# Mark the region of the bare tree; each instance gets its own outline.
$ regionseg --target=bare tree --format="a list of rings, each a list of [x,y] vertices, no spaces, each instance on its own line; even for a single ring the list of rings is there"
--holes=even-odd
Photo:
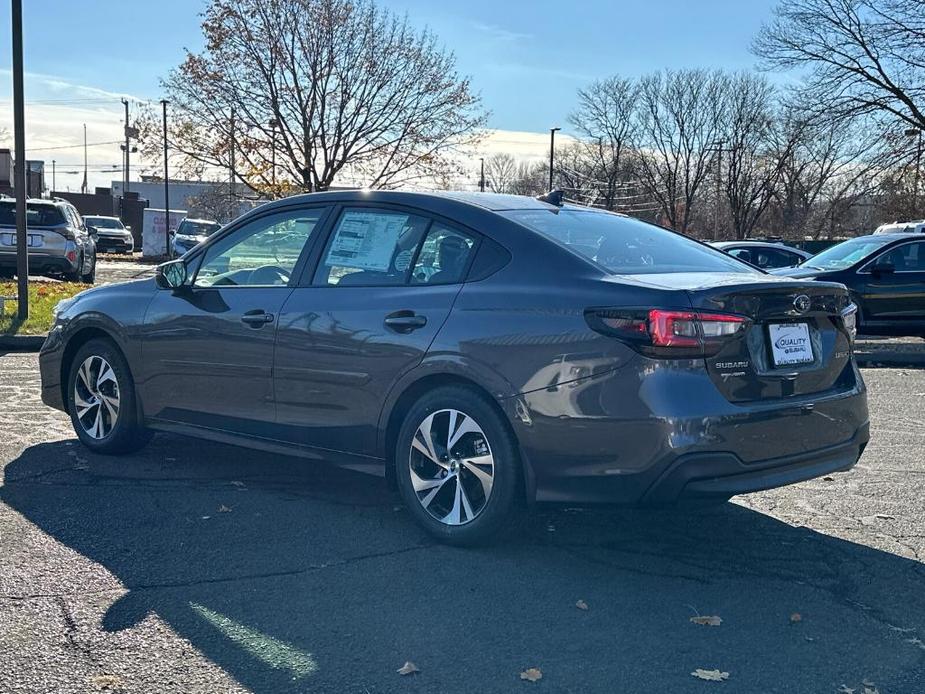
[[[840,220],[851,212],[853,207],[877,190],[882,174],[892,157],[892,151],[883,148],[883,141],[876,129],[859,127],[858,122],[831,120],[806,123],[803,119],[804,108],[798,114],[789,114],[786,128],[799,130],[799,135],[788,155],[782,159],[780,184],[776,193],[774,207],[770,216],[778,231],[789,237],[811,236],[815,238],[833,234],[839,228]]]
[[[188,53],[184,62],[162,82],[174,112],[169,135],[170,148],[182,156],[178,172],[234,168],[238,179],[254,190],[266,190],[277,177],[308,191],[328,189],[338,176],[350,175],[351,183],[386,188],[424,177],[435,178],[458,165],[450,155],[457,147],[471,142],[486,119],[477,96],[471,91],[469,79],[457,76],[454,55],[443,50],[431,32],[414,30],[406,21],[377,6],[370,0],[211,0],[203,18],[205,47],[201,53]],[[158,159],[159,130],[155,113],[148,113],[143,141],[148,160]]]
[[[543,194],[547,191],[548,179],[548,165],[543,162],[528,162],[522,161],[518,163],[515,177],[510,186],[510,192],[517,195],[523,195],[534,196]]]
[[[753,45],[754,50],[771,67],[785,69],[807,69],[808,73],[798,94],[814,115],[824,115],[829,118],[848,118],[860,115],[881,114],[891,120],[904,122],[908,127],[925,128],[925,2],[921,0],[782,0],[776,8],[774,20],[765,25]]]
[[[616,76],[595,82],[578,92],[579,106],[569,117],[569,121],[583,137],[586,157],[594,168],[594,177],[598,180],[600,204],[608,210],[614,210],[622,190],[626,171],[625,155],[636,132],[639,86],[637,82]]]
[[[491,191],[495,193],[508,193],[511,186],[517,175],[517,163],[512,155],[505,153],[496,153],[485,159],[485,169],[486,183]]]
[[[793,127],[783,127],[775,111],[775,90],[765,78],[749,73],[739,73],[732,77],[729,86],[725,121],[726,127],[722,136],[725,151],[728,155],[723,182],[735,239],[745,239],[751,234],[774,197],[784,169],[800,137],[801,125],[793,122]]]
[[[637,146],[639,158],[639,171],[652,197],[658,204],[665,223],[682,232],[688,229],[700,189],[708,174],[714,144],[720,132],[728,80],[724,73],[701,70],[680,70],[648,75],[640,80]]]

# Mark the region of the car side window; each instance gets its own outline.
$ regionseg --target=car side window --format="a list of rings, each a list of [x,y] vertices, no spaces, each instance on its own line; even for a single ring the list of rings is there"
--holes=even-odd
[[[405,284],[419,245],[430,224],[430,219],[405,212],[368,208],[345,209],[329,239],[314,279],[315,285],[332,286],[384,286]]]
[[[755,264],[751,250],[744,248],[733,248],[727,250],[727,253],[738,259],[751,264]]]
[[[287,285],[300,255],[325,212],[327,208],[313,208],[284,211],[255,219],[208,247],[192,284],[199,287],[228,286],[282,286]]]
[[[411,280],[412,284],[451,284],[463,281],[465,272],[475,244],[475,239],[471,236],[439,223],[434,223],[426,237],[412,272]]]
[[[901,245],[885,253],[875,260],[875,264],[892,264],[896,272],[925,272],[925,242],[915,242]]]

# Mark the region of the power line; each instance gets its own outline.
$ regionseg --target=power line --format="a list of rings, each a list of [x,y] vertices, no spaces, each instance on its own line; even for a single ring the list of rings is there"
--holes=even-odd
[[[84,144],[77,144],[75,145],[66,145],[49,147],[35,148],[30,148],[25,151],[29,152],[48,151],[67,149],[82,148]],[[119,141],[109,141],[103,142],[87,143],[87,147],[117,144],[121,144],[121,140]]]

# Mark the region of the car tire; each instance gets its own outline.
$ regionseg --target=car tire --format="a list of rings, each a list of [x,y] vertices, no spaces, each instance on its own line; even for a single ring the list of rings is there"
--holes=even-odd
[[[503,418],[487,397],[474,389],[463,386],[443,386],[424,395],[409,409],[398,435],[394,454],[395,476],[400,493],[411,515],[430,535],[447,544],[470,545],[496,538],[505,526],[514,527],[521,480],[521,466],[516,441]]]
[[[91,268],[89,272],[80,276],[80,281],[86,283],[91,284],[95,283],[96,265],[96,257],[94,256],[92,263]]]
[[[92,339],[79,348],[68,369],[67,386],[67,405],[74,429],[81,443],[95,452],[105,454],[127,453],[140,449],[148,443],[153,433],[140,424],[133,379],[125,358],[115,345],[107,339]]]

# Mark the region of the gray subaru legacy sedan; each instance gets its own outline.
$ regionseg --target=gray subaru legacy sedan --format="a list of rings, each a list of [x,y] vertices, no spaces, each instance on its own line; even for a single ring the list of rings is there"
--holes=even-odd
[[[777,278],[680,234],[621,215],[561,204],[554,193],[539,199],[494,194],[339,191],[296,196],[259,207],[225,227],[181,259],[160,265],[154,278],[91,289],[61,304],[40,358],[44,402],[69,413],[80,441],[94,452],[118,454],[141,448],[155,431],[174,432],[328,462],[388,477],[396,485],[414,518],[436,537],[455,544],[485,540],[505,527],[520,502],[670,503],[684,499],[719,500],[851,468],[869,439],[866,390],[852,355],[856,310],[842,284]]]

